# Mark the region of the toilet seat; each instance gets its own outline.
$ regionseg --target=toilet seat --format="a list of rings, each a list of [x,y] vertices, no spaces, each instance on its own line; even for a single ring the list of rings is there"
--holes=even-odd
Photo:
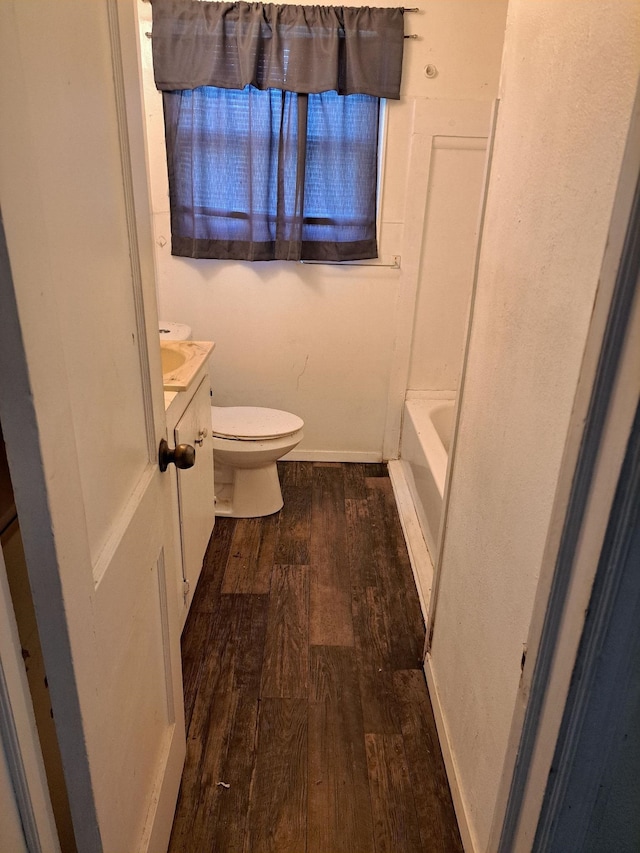
[[[304,421],[296,415],[284,411],[260,407],[219,407],[211,406],[212,434],[217,437],[233,440],[246,441],[252,441],[282,438],[293,434],[302,429],[304,425]]]

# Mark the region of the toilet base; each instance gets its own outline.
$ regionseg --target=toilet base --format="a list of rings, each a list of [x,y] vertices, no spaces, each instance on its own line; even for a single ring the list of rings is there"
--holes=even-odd
[[[260,468],[235,468],[232,472],[232,482],[218,484],[216,479],[216,492],[215,515],[237,518],[250,518],[266,516],[279,511],[283,507],[283,502],[276,462]],[[219,471],[216,466],[216,478]]]

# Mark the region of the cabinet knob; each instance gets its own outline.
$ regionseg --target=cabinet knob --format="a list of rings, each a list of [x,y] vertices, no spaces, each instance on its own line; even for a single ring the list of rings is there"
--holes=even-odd
[[[174,449],[170,449],[167,442],[164,438],[160,441],[158,460],[161,473],[166,471],[169,464],[174,463],[178,469],[187,469],[193,467],[195,460],[196,452],[193,446],[186,444],[179,444]]]
[[[201,428],[198,433],[198,437],[194,441],[195,444],[202,446],[204,439],[208,434],[207,428]]]

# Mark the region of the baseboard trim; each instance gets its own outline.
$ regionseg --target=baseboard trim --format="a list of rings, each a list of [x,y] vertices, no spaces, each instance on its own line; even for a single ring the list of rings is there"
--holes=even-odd
[[[337,462],[368,463],[376,463],[382,461],[382,454],[378,452],[326,450],[293,450],[282,458],[283,461]]]
[[[465,853],[478,853],[478,848],[468,820],[464,799],[458,781],[458,777],[454,755],[451,745],[446,724],[439,697],[435,676],[431,662],[431,657],[428,653],[424,662],[424,670],[435,720],[438,737],[442,753],[462,842]]]
[[[433,564],[420,525],[411,493],[406,479],[402,462],[398,460],[393,460],[388,462],[388,468],[411,565],[420,601],[423,617],[426,623],[433,581]]]

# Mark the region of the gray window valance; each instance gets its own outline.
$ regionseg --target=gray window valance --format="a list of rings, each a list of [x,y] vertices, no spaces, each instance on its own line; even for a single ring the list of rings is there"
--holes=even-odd
[[[276,89],[299,93],[316,93],[334,91],[341,95],[362,94],[391,99],[399,99],[404,33],[402,8],[389,8],[281,5],[243,2],[209,2],[205,0],[153,0],[153,55],[156,86],[163,91],[188,90],[206,86],[240,90],[249,85],[261,90]]]

